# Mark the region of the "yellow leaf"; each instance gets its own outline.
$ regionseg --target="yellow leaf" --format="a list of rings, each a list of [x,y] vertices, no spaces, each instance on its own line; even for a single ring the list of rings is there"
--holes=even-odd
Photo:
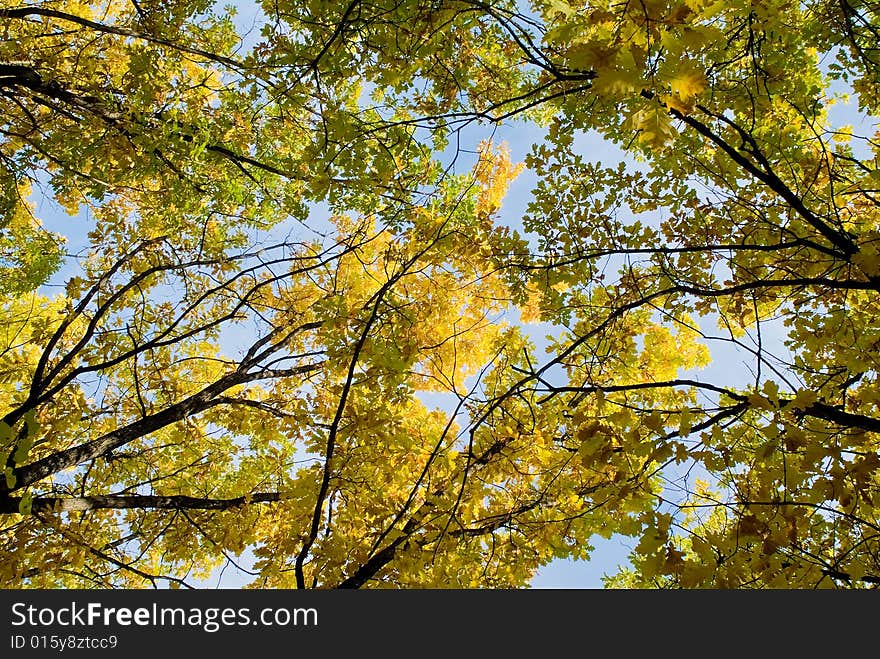
[[[629,117],[628,122],[638,133],[638,141],[651,148],[658,149],[664,146],[674,134],[669,115],[661,106],[644,108],[634,113]]]
[[[625,48],[618,51],[614,56],[613,64],[607,68],[594,65],[597,75],[592,84],[595,92],[600,95],[610,97],[624,96],[640,89],[642,85],[642,73],[636,62],[634,55],[630,49]]]
[[[723,33],[715,27],[702,25],[703,26],[687,26],[682,29],[681,40],[684,46],[692,51],[700,48],[707,44],[716,43]]]
[[[683,42],[674,33],[668,30],[664,30],[660,32],[660,42],[668,56],[676,57],[682,52]]]
[[[675,443],[675,458],[676,462],[680,464],[687,460],[688,456],[687,448],[682,443]]]
[[[692,416],[689,409],[684,409],[680,415],[679,426],[679,434],[681,437],[685,437],[689,434],[692,427]]]
[[[634,76],[630,72],[617,69],[611,69],[600,72],[592,84],[594,91],[601,96],[610,97],[619,97],[634,92],[637,88]]]
[[[768,380],[763,383],[763,390],[772,404],[776,407],[780,406],[779,405],[778,392],[778,385],[774,381]]]
[[[758,409],[771,410],[775,408],[771,401],[757,393],[753,393],[748,396],[748,401],[751,406]]]
[[[707,80],[704,72],[691,62],[682,62],[675,70],[668,83],[676,103],[681,108],[685,108],[686,113],[692,111],[695,99],[707,86]]]
[[[636,552],[643,555],[653,554],[666,544],[668,535],[664,530],[654,527],[650,527],[645,530],[636,548]]]
[[[574,9],[564,0],[548,0],[548,5],[550,9],[562,14],[566,17],[569,17],[574,14]]]
[[[19,503],[18,508],[21,515],[30,515],[32,510],[33,496],[32,492],[26,492],[22,497]]]
[[[806,409],[818,401],[819,399],[815,392],[809,389],[798,389],[789,405],[792,409],[802,410]]]
[[[852,258],[852,262],[861,269],[864,274],[870,277],[880,275],[880,250],[875,244],[871,243],[870,244],[862,245],[859,250]]]
[[[675,574],[681,574],[684,567],[683,553],[674,548],[671,544],[669,544],[666,551],[665,570],[666,573]]]
[[[663,429],[663,421],[661,415],[657,412],[653,412],[643,418],[643,422],[645,426],[654,431],[658,432]]]

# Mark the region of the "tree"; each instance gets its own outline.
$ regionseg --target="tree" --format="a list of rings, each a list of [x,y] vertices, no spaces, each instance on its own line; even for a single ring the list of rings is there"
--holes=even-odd
[[[0,583],[17,587],[188,585],[251,551],[254,587],[502,587],[527,585],[535,569],[557,557],[588,557],[595,534],[633,536],[632,567],[608,579],[608,585],[636,587],[869,587],[880,583],[880,461],[877,364],[880,265],[879,138],[840,124],[833,107],[851,93],[870,127],[880,112],[877,8],[860,2],[704,1],[482,3],[478,0],[266,3],[262,37],[245,49],[232,18],[207,2],[63,2],[0,9],[8,31],[0,49],[5,268],[2,327],[0,537],[5,552]],[[58,237],[44,231],[33,214],[31,189],[64,205],[74,225],[92,217],[89,252],[61,295],[39,288],[63,258]],[[513,122],[544,135],[521,166],[491,138],[467,146],[468,128]],[[538,179],[519,228],[503,214],[502,199],[525,165]],[[600,135],[620,151],[619,163],[589,162],[582,150],[586,135]],[[544,357],[525,331],[537,319],[554,328]],[[709,367],[723,353],[734,354],[742,370]]]

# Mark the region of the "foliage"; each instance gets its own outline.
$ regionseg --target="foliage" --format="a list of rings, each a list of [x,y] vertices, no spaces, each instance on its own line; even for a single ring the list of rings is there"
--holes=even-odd
[[[233,10],[206,1],[51,0],[0,8],[5,30],[0,46],[3,312],[0,316],[0,547],[0,584],[10,587],[192,586],[218,568],[234,565],[256,587],[521,587],[555,557],[588,558],[594,536],[631,536],[631,567],[607,579],[610,587],[870,587],[880,583],[880,398],[877,370],[880,304],[880,136],[840,122],[854,104],[872,131],[880,114],[880,15],[868,1],[700,0],[482,2],[478,0],[265,1],[260,36],[240,34]],[[70,234],[88,232],[89,248],[61,292],[42,286],[63,263],[63,238],[45,230],[35,214],[35,199],[53,199],[67,211]],[[526,215],[510,219],[501,201],[525,170],[536,180]],[[490,131],[510,123],[536,143],[521,164]],[[584,145],[598,135],[615,162],[589,161]],[[537,321],[552,332],[543,342],[529,335]]]

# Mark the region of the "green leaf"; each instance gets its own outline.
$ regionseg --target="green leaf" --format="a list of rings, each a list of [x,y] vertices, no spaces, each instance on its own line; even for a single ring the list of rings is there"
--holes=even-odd
[[[29,491],[24,494],[19,502],[18,510],[21,515],[30,515],[32,511],[33,497],[32,493]]]
[[[573,15],[576,11],[564,0],[548,0],[548,4],[551,9],[557,12],[563,14],[567,18]]]
[[[12,432],[12,428],[6,423],[0,420],[0,447],[4,447],[8,446],[11,442]]]
[[[13,489],[16,484],[16,478],[11,467],[6,467],[4,472],[7,489]]]

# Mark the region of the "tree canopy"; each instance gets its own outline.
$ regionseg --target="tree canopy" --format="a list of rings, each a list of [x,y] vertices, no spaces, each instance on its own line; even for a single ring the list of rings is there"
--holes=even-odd
[[[632,538],[631,565],[605,580],[608,587],[753,588],[873,587],[880,583],[880,131],[880,11],[872,0],[531,0],[265,0],[253,31],[211,0],[47,0],[0,7],[0,462],[0,586],[17,588],[195,586],[217,569],[238,570],[254,588],[523,587],[554,558],[589,559],[592,539],[618,534]],[[521,163],[497,136],[503,129],[533,143]],[[519,217],[502,205],[513,186],[530,200]],[[69,254],[64,237],[83,235],[87,248]]]

